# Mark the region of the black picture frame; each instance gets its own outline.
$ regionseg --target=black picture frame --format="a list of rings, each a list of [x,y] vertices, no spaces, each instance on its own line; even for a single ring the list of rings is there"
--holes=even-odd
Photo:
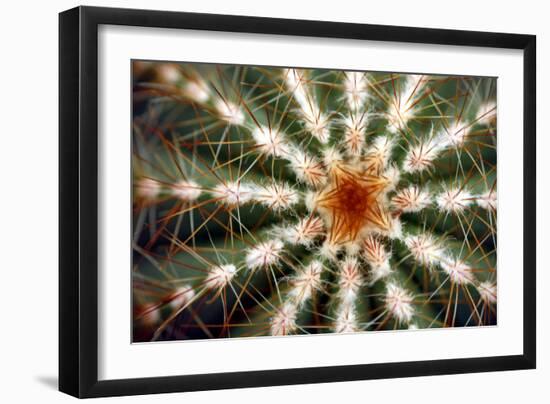
[[[77,397],[96,397],[314,383],[524,369],[533,369],[536,365],[536,201],[536,161],[536,36],[526,35],[358,24],[159,11],[86,7],[78,7],[59,14],[59,184],[59,390]],[[518,49],[523,51],[524,68],[523,111],[524,226],[523,233],[523,351],[521,355],[358,365],[174,376],[100,381],[98,377],[98,156],[98,28],[100,24],[301,36],[480,47]]]

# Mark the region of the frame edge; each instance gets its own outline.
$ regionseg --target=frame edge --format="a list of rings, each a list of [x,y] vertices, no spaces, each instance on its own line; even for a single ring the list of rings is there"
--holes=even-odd
[[[523,215],[524,221],[523,244],[523,274],[524,278],[523,293],[524,308],[523,313],[524,318],[523,325],[523,356],[530,369],[536,368],[536,253],[536,127],[536,35],[528,35],[524,47],[524,127],[523,131],[524,153],[523,159],[524,171],[524,200]]]
[[[80,82],[79,61],[80,11],[78,7],[59,13],[59,85],[58,89],[59,97],[59,264],[59,330],[59,361],[58,365],[59,379],[59,390],[73,396],[79,396],[80,387],[79,378],[80,363],[79,358],[79,288],[78,257],[79,245],[78,236],[79,226],[78,222],[79,208],[78,190],[79,186],[79,161],[78,157],[79,139],[79,88]]]

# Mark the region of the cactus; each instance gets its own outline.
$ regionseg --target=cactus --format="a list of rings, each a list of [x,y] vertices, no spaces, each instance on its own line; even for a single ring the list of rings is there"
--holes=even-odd
[[[496,78],[492,78],[183,63],[133,61],[132,173],[133,177],[133,341],[146,341],[289,335],[496,325]]]

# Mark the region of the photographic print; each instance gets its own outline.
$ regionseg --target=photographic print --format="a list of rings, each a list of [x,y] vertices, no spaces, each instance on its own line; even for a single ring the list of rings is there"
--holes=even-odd
[[[132,210],[132,342],[140,342],[364,332],[497,325],[497,78],[394,72],[381,72],[133,60],[132,65]]]

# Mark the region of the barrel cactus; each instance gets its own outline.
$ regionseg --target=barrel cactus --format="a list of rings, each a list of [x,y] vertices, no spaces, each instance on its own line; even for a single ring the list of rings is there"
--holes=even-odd
[[[133,341],[146,341],[269,336],[496,325],[496,270],[496,78],[184,63],[133,61],[132,173],[133,177]]]

